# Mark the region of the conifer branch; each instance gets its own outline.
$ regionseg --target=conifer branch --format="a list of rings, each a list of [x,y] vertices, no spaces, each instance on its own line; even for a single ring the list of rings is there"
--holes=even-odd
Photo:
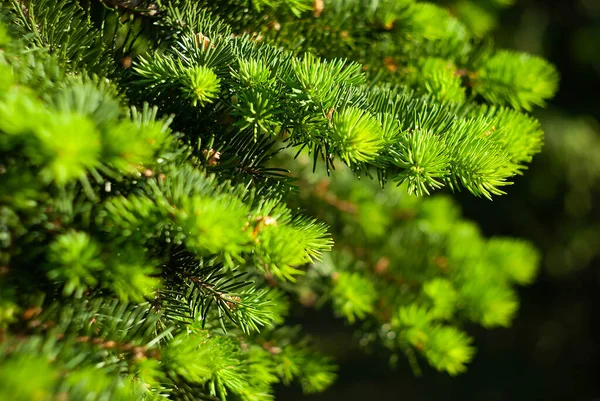
[[[464,25],[439,6],[410,0],[394,1],[231,0],[216,2],[180,0],[85,2],[85,8],[76,0],[13,0],[0,4],[0,268],[0,399],[98,398],[119,401],[143,399],[268,401],[277,383],[300,385],[306,393],[322,391],[334,381],[337,370],[330,359],[314,351],[307,337],[285,323],[296,296],[305,307],[325,306],[364,335],[360,343],[376,343],[394,353],[423,358],[436,369],[454,376],[464,371],[475,353],[471,338],[460,327],[468,321],[489,328],[509,325],[518,311],[517,286],[533,282],[540,256],[529,243],[509,238],[485,238],[447,197],[415,198],[445,187],[489,198],[501,194],[514,175],[522,173],[543,142],[539,121],[520,111],[542,104],[557,90],[555,69],[541,58],[479,46]],[[379,182],[355,179],[377,175]]]

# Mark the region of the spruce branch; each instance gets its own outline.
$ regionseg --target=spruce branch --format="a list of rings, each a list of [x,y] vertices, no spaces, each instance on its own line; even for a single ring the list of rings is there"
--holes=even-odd
[[[219,57],[253,54],[253,65],[238,59],[239,67],[234,69],[228,79],[234,79],[231,100],[223,102],[223,106],[234,111],[229,115],[241,118],[233,125],[243,131],[248,129],[255,140],[260,134],[267,135],[278,130],[290,133],[289,145],[312,148],[315,156],[322,154],[325,160],[332,161],[336,154],[348,164],[371,164],[386,171],[386,162],[405,171],[398,176],[417,180],[412,190],[422,194],[448,183],[456,190],[459,183],[477,195],[489,197],[503,193],[500,189],[517,171],[502,153],[505,142],[498,146],[491,139],[476,138],[482,122],[475,124],[458,115],[459,107],[450,104],[442,107],[430,107],[428,98],[420,99],[409,92],[385,88],[375,89],[376,97],[362,86],[365,78],[358,64],[346,64],[340,60],[323,62],[309,55],[301,58],[291,58],[288,64],[268,67],[269,61],[273,55],[267,46],[258,47],[244,37],[237,41],[220,36],[213,37],[210,46],[197,46],[194,40],[195,35],[183,34],[176,50],[171,56],[158,56],[154,62],[143,59],[136,71],[144,78],[141,82],[182,91],[194,91],[193,87],[177,83],[185,65],[196,59],[206,66],[216,68]],[[439,159],[439,155],[452,153],[453,162],[435,168],[433,173],[418,178],[414,175],[426,170],[414,159],[410,163],[394,149],[394,138],[401,136],[403,130],[429,128],[443,138],[446,131],[454,131],[443,141],[445,149],[436,149],[437,141],[433,140],[420,149],[434,159]],[[354,123],[344,125],[345,119],[351,119],[350,110],[356,115],[365,115],[357,129],[350,129]],[[278,105],[270,104],[265,100],[267,96],[278,96],[282,102]],[[448,70],[447,79],[456,90],[456,78],[452,70]],[[169,92],[157,92],[157,100],[169,97]],[[264,49],[264,58],[256,60],[255,52]],[[392,101],[396,97],[394,105],[382,101],[382,95]],[[390,145],[388,151],[381,141],[387,138]],[[453,178],[445,180],[445,169]],[[530,152],[535,152],[535,143],[531,142]],[[368,130],[363,127],[365,121],[370,121]],[[379,122],[375,122],[368,114],[378,117]],[[393,123],[394,116],[401,130]],[[371,105],[368,100],[370,94],[373,99]],[[495,122],[510,124],[508,120]],[[408,137],[420,135],[404,133]],[[485,122],[491,124],[492,116]]]
[[[80,2],[61,0],[52,8],[47,0],[13,1],[0,5],[0,250],[0,398],[78,398],[266,401],[272,399],[276,383],[299,384],[306,393],[324,391],[336,377],[333,361],[314,351],[300,331],[285,325],[291,307],[328,307],[361,336],[361,344],[382,346],[392,355],[406,354],[416,367],[416,354],[438,370],[453,375],[463,372],[475,353],[470,336],[461,328],[467,321],[489,328],[509,325],[519,309],[516,286],[533,281],[540,257],[529,243],[509,238],[485,238],[448,197],[416,197],[447,186],[489,198],[500,193],[540,149],[543,135],[537,120],[522,112],[542,103],[557,89],[555,68],[539,58],[480,46],[467,27],[444,9],[419,1],[199,1],[181,0]],[[40,378],[37,390],[27,382],[34,371]],[[390,179],[400,185],[379,188]],[[363,175],[380,179],[357,181]],[[335,238],[337,250],[329,255]]]

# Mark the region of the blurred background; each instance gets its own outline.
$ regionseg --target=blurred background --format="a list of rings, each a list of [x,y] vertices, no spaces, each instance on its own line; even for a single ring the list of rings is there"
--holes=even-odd
[[[541,55],[554,63],[561,73],[561,89],[545,110],[536,114],[543,124],[546,134],[544,151],[535,158],[529,170],[508,189],[508,195],[489,201],[461,193],[454,196],[462,203],[464,216],[478,222],[486,235],[509,235],[530,239],[544,254],[543,264],[539,277],[533,285],[520,289],[521,305],[519,316],[510,329],[485,330],[477,327],[467,328],[474,337],[478,352],[467,373],[453,379],[434,371],[422,363],[423,375],[416,378],[404,359],[391,369],[388,360],[382,356],[364,354],[340,321],[333,320],[327,311],[308,310],[294,318],[310,331],[320,348],[340,362],[340,379],[328,392],[304,397],[297,389],[281,387],[276,398],[284,401],[307,400],[406,400],[543,400],[600,401],[600,208],[594,207],[600,194],[600,0],[448,0],[438,2],[446,5],[476,32],[491,33],[498,47],[512,48]]]

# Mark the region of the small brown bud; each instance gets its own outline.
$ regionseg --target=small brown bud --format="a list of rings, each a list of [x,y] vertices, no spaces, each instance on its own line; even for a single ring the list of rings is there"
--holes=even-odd
[[[228,307],[229,309],[234,310],[236,309],[238,305],[242,300],[240,297],[236,296],[228,295],[227,294],[223,296],[223,299],[225,299],[225,303]]]
[[[208,165],[212,167],[218,165],[219,163],[221,153],[212,149],[206,149],[202,152],[206,160]]]
[[[262,344],[262,345],[265,350],[272,354],[277,354],[281,353],[282,349],[270,341],[267,341]]]
[[[326,116],[327,119],[330,120],[331,120],[333,114],[335,110],[335,107],[331,107],[331,108],[328,112]]]
[[[132,59],[130,56],[126,56],[121,59],[121,64],[123,67],[123,68],[127,69],[131,68],[132,64]]]
[[[324,9],[324,0],[315,0],[313,4],[313,15],[316,19],[317,18],[320,16]]]
[[[381,257],[376,263],[375,268],[375,272],[380,275],[385,273],[389,268],[390,262],[388,258],[386,257]]]
[[[384,64],[389,71],[392,72],[396,72],[398,69],[398,67],[396,63],[392,57],[389,56],[384,59]]]
[[[211,46],[211,42],[210,42],[209,38],[205,36],[201,33],[197,33],[194,38],[195,38],[196,45],[199,49],[201,46],[204,51],[208,50],[209,46]],[[215,45],[212,45],[213,49]]]
[[[42,309],[39,307],[31,307],[27,309],[26,309],[23,314],[23,319],[28,320],[41,313]]]

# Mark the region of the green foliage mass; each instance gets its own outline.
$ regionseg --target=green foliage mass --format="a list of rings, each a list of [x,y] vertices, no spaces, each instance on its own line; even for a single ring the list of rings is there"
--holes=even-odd
[[[290,327],[286,315],[295,308],[327,306],[359,334],[361,345],[383,347],[393,359],[404,353],[417,372],[420,359],[450,376],[463,372],[476,351],[463,326],[469,321],[489,328],[509,325],[519,308],[515,287],[534,280],[539,257],[532,245],[513,238],[484,238],[474,223],[464,220],[448,195],[420,198],[444,187],[490,198],[499,194],[541,148],[542,134],[538,121],[525,113],[554,95],[558,74],[541,58],[483,46],[477,36],[444,8],[416,1],[181,1],[9,0],[0,4],[0,400],[271,400],[277,383],[299,384],[306,393],[324,391],[335,379],[337,369],[325,350],[318,351],[299,327]]]

